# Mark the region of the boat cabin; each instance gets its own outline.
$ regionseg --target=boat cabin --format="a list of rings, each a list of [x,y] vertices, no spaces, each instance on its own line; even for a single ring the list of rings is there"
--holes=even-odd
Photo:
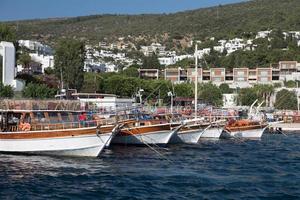
[[[10,110],[6,111],[0,110],[0,132],[5,132],[28,131],[51,130],[76,128],[97,126],[97,122],[94,115],[83,112],[70,111],[44,110],[31,111],[25,110]]]

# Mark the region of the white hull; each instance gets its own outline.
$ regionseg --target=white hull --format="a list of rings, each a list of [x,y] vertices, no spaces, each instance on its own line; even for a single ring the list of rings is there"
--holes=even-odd
[[[34,154],[51,155],[74,156],[78,156],[97,157],[101,152],[105,146],[108,141],[110,140],[112,133],[105,133],[107,134],[102,134],[98,136],[96,134],[90,135],[73,136],[63,137],[48,138],[20,139],[0,139],[0,151],[10,153],[25,153]]]
[[[258,129],[246,130],[241,131],[229,132],[225,130],[222,133],[221,137],[224,138],[248,138],[252,139],[251,138],[255,139],[260,138],[262,137],[263,133],[266,128],[262,128]]]
[[[211,127],[212,128],[209,128],[206,130],[204,132],[201,136],[200,139],[204,138],[204,139],[208,138],[206,139],[219,139],[221,135],[222,131],[222,129],[221,128]]]
[[[117,135],[114,137],[113,138],[111,142],[113,144],[129,144],[136,145],[155,144],[168,144],[170,140],[170,138],[178,131],[165,130],[163,131],[159,131],[146,133],[130,135]]]
[[[169,144],[170,143],[172,144],[179,143],[189,143],[193,144],[198,143],[199,140],[204,130],[200,129],[195,129],[197,130],[190,130],[177,132],[177,134],[174,134],[170,140]]]

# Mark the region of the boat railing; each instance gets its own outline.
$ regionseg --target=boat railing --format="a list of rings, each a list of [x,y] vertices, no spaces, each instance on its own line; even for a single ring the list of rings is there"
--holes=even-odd
[[[61,130],[79,128],[83,128],[96,127],[100,125],[102,126],[114,123],[114,121],[112,120],[106,120],[100,119],[102,120],[93,120],[75,121],[70,122],[52,123],[34,123],[30,124],[30,131],[52,130]],[[21,129],[20,126],[16,126],[18,127],[17,130],[20,131],[25,131]]]

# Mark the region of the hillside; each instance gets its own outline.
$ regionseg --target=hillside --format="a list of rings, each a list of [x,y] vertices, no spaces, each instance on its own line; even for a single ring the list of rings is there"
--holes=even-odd
[[[15,27],[18,38],[40,40],[49,43],[55,42],[58,38],[65,37],[73,37],[85,40],[94,41],[101,41],[104,37],[111,39],[122,36],[132,35],[135,38],[139,36],[153,39],[154,38],[159,41],[164,40],[176,39],[184,37],[193,37],[201,39],[207,36],[224,37],[240,36],[243,32],[256,32],[260,30],[279,28],[283,30],[300,30],[300,11],[299,0],[255,0],[247,2],[194,10],[171,14],[123,15],[98,15],[70,18],[65,18],[38,20],[29,20],[9,22],[3,22]]]

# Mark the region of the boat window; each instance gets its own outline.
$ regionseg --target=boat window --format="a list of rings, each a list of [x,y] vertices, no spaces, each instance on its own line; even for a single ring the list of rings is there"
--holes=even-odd
[[[59,122],[58,113],[54,112],[49,112],[48,115],[49,115],[50,123],[58,123]]]
[[[46,123],[47,122],[44,112],[36,112],[35,114],[34,112],[34,117],[37,123]]]
[[[31,123],[31,118],[29,113],[26,113],[23,119],[23,122],[26,123]]]
[[[22,113],[10,113],[8,116],[8,124],[18,124],[20,120],[21,114]]]
[[[70,122],[71,121],[69,117],[69,114],[67,112],[63,112],[59,114],[61,114],[62,121],[65,122]]]
[[[73,120],[75,121],[79,121],[79,115],[80,114],[76,113],[71,114],[73,115]]]

